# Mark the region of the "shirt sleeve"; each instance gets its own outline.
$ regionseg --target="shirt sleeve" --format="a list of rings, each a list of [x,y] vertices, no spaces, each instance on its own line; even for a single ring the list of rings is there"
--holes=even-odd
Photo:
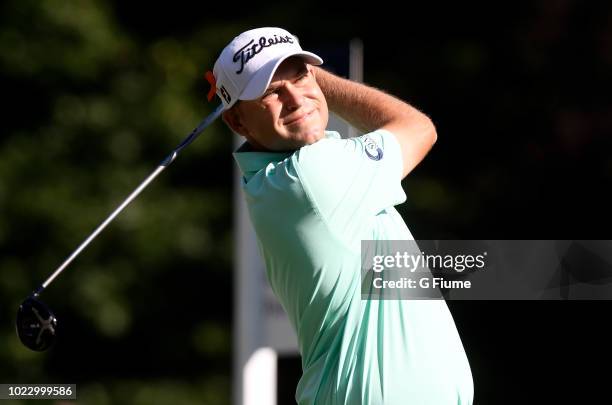
[[[391,132],[380,129],[359,137],[344,139],[332,139],[328,138],[302,148],[292,157],[297,173],[306,193],[315,207],[328,223],[345,230],[350,229],[350,224],[356,221],[366,221],[385,209],[404,202],[407,198],[401,185],[403,162],[399,143]]]

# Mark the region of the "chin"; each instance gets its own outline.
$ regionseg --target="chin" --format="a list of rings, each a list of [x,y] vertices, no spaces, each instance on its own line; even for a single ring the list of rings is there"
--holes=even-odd
[[[300,147],[313,144],[319,141],[323,137],[316,135],[312,135],[314,136],[306,136],[296,141],[296,146]]]
[[[303,139],[303,140],[305,144],[311,144],[316,142],[324,138],[325,136],[325,131],[318,128],[314,128],[314,129],[308,131],[300,138]]]
[[[277,138],[277,141],[274,147],[270,147],[270,150],[296,150],[304,146],[312,144],[324,138],[325,136],[325,131],[320,129],[322,127],[313,125],[309,128],[303,128],[303,129],[292,133],[287,131],[282,138]]]

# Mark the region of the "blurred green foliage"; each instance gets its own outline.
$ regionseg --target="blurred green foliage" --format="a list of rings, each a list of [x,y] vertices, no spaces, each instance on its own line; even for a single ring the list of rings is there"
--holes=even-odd
[[[310,50],[335,46],[357,37],[364,41],[365,82],[405,99],[431,116],[438,130],[438,140],[432,152],[403,183],[408,199],[399,209],[417,239],[594,239],[608,239],[610,197],[605,192],[611,182],[612,74],[612,11],[609,2],[542,1],[501,4],[410,2],[407,12],[394,3],[377,3],[374,9],[353,2],[350,7],[328,2],[266,2],[244,7],[229,3],[168,4],[94,0],[11,0],[0,3],[0,86],[3,100],[0,142],[0,383],[76,383],[81,404],[226,404],[230,402],[232,292],[232,138],[221,122],[214,123],[84,251],[42,296],[60,318],[60,338],[53,350],[40,354],[25,349],[17,339],[13,325],[17,307],[215,106],[204,101],[208,88],[203,77],[224,45],[236,34],[251,27],[277,25],[297,34]],[[506,404],[508,375],[524,374],[525,345],[516,345],[532,312],[531,334],[561,341],[571,328],[541,323],[533,306],[518,313],[514,305],[477,304],[455,317],[472,364],[480,403]],[[507,321],[521,314],[520,326],[509,330]],[[583,325],[574,330],[591,339]],[[543,309],[548,320],[555,311]],[[565,319],[565,308],[556,319]]]
[[[230,403],[230,354],[232,233],[231,228],[231,136],[219,121],[207,129],[199,139],[89,246],[42,296],[59,318],[61,336],[53,351],[35,354],[22,347],[13,330],[14,315],[20,302],[58,266],[212,109],[205,99],[204,71],[211,67],[225,39],[221,33],[237,30],[230,25],[218,26],[207,24],[186,39],[168,36],[149,41],[139,40],[121,29],[108,3],[92,0],[76,1],[31,0],[6,2],[1,6],[0,45],[0,74],[6,106],[0,146],[0,381],[8,383],[77,383],[79,404],[131,403],[136,404],[217,404]]]

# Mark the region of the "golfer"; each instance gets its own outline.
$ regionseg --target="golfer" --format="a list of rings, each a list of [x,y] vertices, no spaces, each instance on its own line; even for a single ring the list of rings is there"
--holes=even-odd
[[[302,50],[296,37],[283,29],[268,27],[247,31],[234,38],[222,51],[209,78],[224,105],[223,121],[246,140],[234,155],[242,173],[242,186],[266,268],[267,278],[297,333],[303,373],[296,391],[297,404],[317,404],[469,405],[473,399],[473,383],[469,363],[452,317],[444,300],[362,299],[360,246],[363,239],[382,244],[389,240],[413,240],[412,234],[394,207],[407,199],[400,183],[427,154],[436,140],[436,131],[430,119],[410,105],[379,90],[338,77],[318,67],[324,62],[315,54]],[[330,110],[364,133],[359,137],[344,139],[337,132],[325,131]]]

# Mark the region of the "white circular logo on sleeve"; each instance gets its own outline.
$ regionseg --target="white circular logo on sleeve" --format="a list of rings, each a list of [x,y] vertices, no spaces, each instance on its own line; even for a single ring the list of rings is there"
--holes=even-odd
[[[383,151],[373,139],[368,136],[363,137],[364,142],[365,150],[367,156],[374,161],[378,161],[382,159],[383,155]]]

